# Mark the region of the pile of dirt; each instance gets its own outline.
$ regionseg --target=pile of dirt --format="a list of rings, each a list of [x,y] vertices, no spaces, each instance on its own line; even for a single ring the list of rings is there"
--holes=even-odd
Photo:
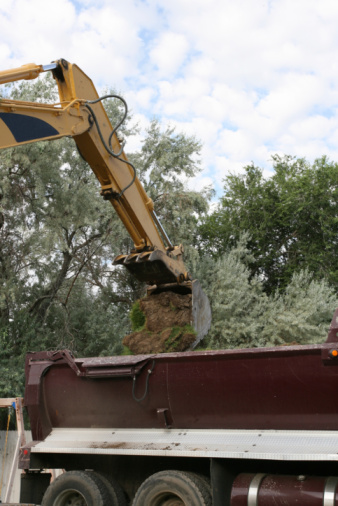
[[[168,291],[156,294],[152,294],[140,300],[134,312],[134,320],[133,324],[134,332],[124,338],[122,343],[134,354],[146,354],[170,352],[180,352],[189,349],[196,338],[196,334],[194,330],[191,326],[192,312],[192,294],[186,294],[184,295]],[[141,328],[136,327],[142,324]]]

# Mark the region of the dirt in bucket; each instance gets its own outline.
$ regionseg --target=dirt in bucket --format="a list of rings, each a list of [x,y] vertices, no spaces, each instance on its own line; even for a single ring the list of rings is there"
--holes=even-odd
[[[188,350],[196,339],[196,333],[191,325],[192,317],[192,294],[180,294],[170,291],[160,293],[152,294],[138,301],[134,306],[131,313],[131,318],[134,331],[123,339],[123,345],[129,349],[132,354],[147,354],[171,352],[179,352]]]

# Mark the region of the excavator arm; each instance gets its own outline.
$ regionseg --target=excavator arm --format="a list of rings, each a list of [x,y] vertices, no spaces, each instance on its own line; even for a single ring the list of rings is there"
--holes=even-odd
[[[126,156],[116,133],[112,126],[92,81],[78,66],[61,59],[45,66],[30,64],[14,69],[0,72],[0,84],[37,78],[42,72],[51,71],[57,84],[60,102],[55,104],[48,104],[12,100],[0,98],[0,149],[17,146],[43,140],[49,141],[67,136],[73,138],[83,158],[87,161],[101,185],[101,194],[105,200],[109,200],[133,240],[134,248],[130,254],[122,254],[115,258],[114,263],[124,265],[139,280],[158,287],[170,286],[192,294],[192,323],[197,331],[199,340],[206,334],[210,326],[211,317],[210,306],[197,281],[192,281],[183,262],[183,247],[172,245],[154,211],[154,206],[136,175],[135,169]]]
[[[91,167],[101,185],[101,194],[103,198],[110,201],[134,242],[134,251],[128,255],[119,255],[115,260],[115,264],[124,264],[140,280],[152,284],[174,283],[187,281],[189,276],[182,260],[182,246],[172,246],[154,211],[154,206],[137,177],[134,168],[125,155],[115,132],[112,127],[102,103],[90,78],[79,67],[61,59],[53,64],[45,66],[29,64],[17,69],[0,72],[0,84],[16,81],[20,79],[35,79],[41,72],[52,71],[58,86],[60,102],[56,104],[47,104],[0,99],[0,149],[43,140],[52,140],[67,136],[73,137],[81,154]]]

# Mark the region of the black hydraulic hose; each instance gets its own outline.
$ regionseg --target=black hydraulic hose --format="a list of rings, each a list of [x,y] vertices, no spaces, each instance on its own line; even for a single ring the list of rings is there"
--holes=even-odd
[[[148,369],[147,374],[145,391],[142,397],[138,398],[136,397],[135,393],[136,379],[136,375],[134,375],[133,380],[132,394],[133,398],[136,402],[140,402],[144,400],[148,394],[149,378],[153,371],[155,366],[155,360],[153,360],[151,369]]]
[[[124,145],[125,144],[123,141],[120,151],[117,153],[115,153],[112,147],[112,140],[113,136],[125,120],[127,116],[128,111],[128,107],[126,101],[121,97],[119,95],[109,94],[92,101],[88,101],[84,104],[90,112],[98,132],[103,145],[108,153],[115,158],[124,163],[129,165],[133,171],[133,177],[131,182],[124,188],[121,191],[117,196],[119,199],[129,187],[135,182],[136,176],[136,170],[134,166],[131,162],[120,157],[123,151]],[[108,145],[103,137],[97,118],[90,104],[94,104],[108,98],[116,98],[122,101],[125,109],[124,114],[122,118],[114,128],[109,137],[108,141]]]

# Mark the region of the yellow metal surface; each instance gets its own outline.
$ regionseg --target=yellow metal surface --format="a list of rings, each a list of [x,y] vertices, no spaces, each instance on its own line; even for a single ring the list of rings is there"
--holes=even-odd
[[[25,141],[18,141],[0,117],[0,149],[21,145],[40,140],[52,140],[66,136],[71,136],[78,135],[89,129],[90,127],[88,110],[76,100],[66,104],[41,104],[29,102],[21,102],[13,100],[3,99],[0,102],[0,113],[7,113],[20,115],[42,121],[57,131],[57,133],[53,135]]]
[[[8,147],[16,145],[16,142],[14,136],[4,122],[3,122],[0,117],[0,144],[4,147]]]
[[[37,78],[40,73],[44,71],[42,65],[37,65],[33,63],[30,63],[14,69],[2,71],[0,71],[0,84],[4,84],[6,83],[13,82],[24,79],[25,80],[29,80]]]

